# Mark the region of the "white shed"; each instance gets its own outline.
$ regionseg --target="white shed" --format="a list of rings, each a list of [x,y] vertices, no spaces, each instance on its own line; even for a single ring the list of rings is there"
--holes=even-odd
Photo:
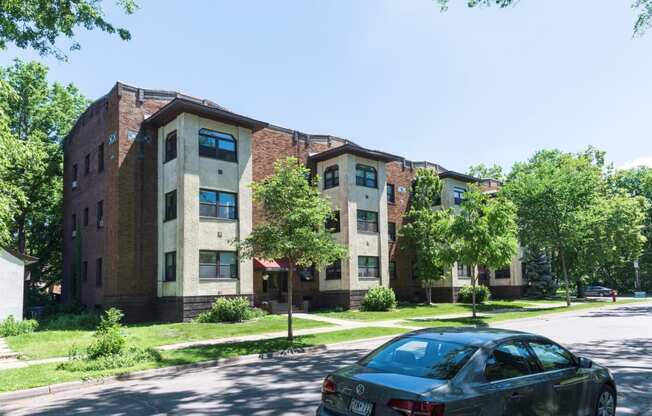
[[[0,321],[4,320],[10,315],[19,320],[23,318],[24,285],[27,275],[25,272],[25,266],[37,262],[37,258],[21,254],[12,250],[0,248],[0,293],[3,299],[0,303]]]

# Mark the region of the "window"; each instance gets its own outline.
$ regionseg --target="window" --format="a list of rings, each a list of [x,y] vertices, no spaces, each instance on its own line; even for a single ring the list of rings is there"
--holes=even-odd
[[[98,147],[98,172],[102,172],[104,169],[104,145],[102,142]]]
[[[164,281],[171,282],[176,280],[176,252],[169,252],[165,254],[165,262],[164,277]]]
[[[237,279],[238,277],[237,253],[233,252],[207,251],[200,251],[199,256],[200,267],[199,276],[202,279]]]
[[[90,154],[88,154],[85,156],[84,163],[84,176],[86,176],[89,174],[90,170]]]
[[[337,261],[326,267],[326,280],[340,280],[341,278],[341,260],[337,260]]]
[[[471,273],[472,273],[470,266],[459,262],[457,264],[457,274],[458,278],[467,278],[471,277]]]
[[[332,217],[328,219],[327,220],[325,226],[326,230],[332,232],[332,233],[336,233],[340,232],[340,211],[334,211]]]
[[[83,226],[88,226],[89,218],[89,210],[87,206],[83,211]]]
[[[395,186],[392,184],[387,184],[387,199],[388,203],[395,203]]]
[[[314,266],[310,266],[310,267],[301,268],[297,268],[297,273],[301,281],[313,281],[314,279],[314,270],[315,272]]]
[[[339,169],[338,165],[334,165],[326,168],[324,172],[324,189],[327,189],[339,186]]]
[[[73,165],[72,175],[72,179],[73,181],[77,181],[78,179],[78,165],[76,164]]]
[[[397,265],[395,261],[390,261],[389,264],[389,276],[391,280],[396,280],[397,278]]]
[[[102,287],[103,282],[102,267],[102,262],[103,264],[102,258],[98,258],[97,260],[96,258],[96,287]]]
[[[176,130],[168,134],[165,140],[165,156],[164,163],[174,159],[177,157],[177,135]]]
[[[165,194],[165,217],[164,221],[175,219],[177,216],[177,205],[176,190]]]
[[[232,162],[237,162],[236,141],[234,137],[229,134],[219,132],[206,129],[199,129],[199,155],[202,156]]]
[[[87,282],[88,278],[88,263],[87,261],[83,261],[82,264],[81,276],[82,282]]]
[[[396,223],[392,222],[389,222],[388,225],[388,238],[390,242],[395,242],[396,240]]]
[[[358,276],[366,278],[376,278],[380,276],[379,269],[379,258],[372,256],[358,256]]]
[[[495,278],[498,279],[509,279],[511,276],[511,272],[509,267],[501,269],[499,269],[495,270]]]
[[[478,347],[414,336],[406,338],[399,338],[376,350],[361,360],[360,365],[382,373],[394,373],[408,376],[441,380],[451,380],[473,355]]]
[[[360,186],[370,187],[373,188],[377,188],[377,173],[376,169],[370,166],[360,164],[356,164],[356,184]]]
[[[498,381],[531,374],[536,367],[532,358],[529,352],[521,342],[508,342],[497,347],[487,361],[485,368],[485,376],[488,381]]]
[[[96,212],[97,228],[101,228],[104,226],[103,221],[103,201],[99,201],[98,203],[97,201]]]
[[[461,205],[462,201],[464,198],[464,193],[467,191],[463,188],[459,187],[454,187],[453,192],[454,204],[457,205]]]
[[[529,345],[538,359],[544,371],[553,371],[559,369],[563,369],[571,367],[574,365],[574,360],[572,354],[558,345],[549,342],[541,341],[537,341],[535,342],[528,342]]]
[[[357,230],[365,232],[378,232],[378,215],[376,212],[361,210],[357,210]]]
[[[200,216],[207,217],[211,217],[229,219],[237,219],[237,194],[218,191],[204,190],[200,190]]]
[[[77,225],[77,219],[76,214],[72,214],[71,221],[72,219],[72,234],[71,232],[72,238],[74,238],[76,237]]]

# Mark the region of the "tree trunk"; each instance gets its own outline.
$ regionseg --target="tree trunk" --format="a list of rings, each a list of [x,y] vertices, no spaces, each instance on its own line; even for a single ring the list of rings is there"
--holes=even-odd
[[[287,284],[288,292],[288,298],[287,296],[288,304],[288,335],[287,337],[288,341],[293,341],[292,317],[293,299],[293,281],[294,267],[294,263],[291,259],[288,263],[289,270],[288,273],[288,286]]]
[[[429,285],[427,288],[427,297],[428,305],[432,304],[432,292],[431,294],[432,287]]]
[[[565,283],[566,297],[566,301],[567,307],[571,307],[570,292],[570,285],[569,280],[566,263],[564,250],[562,247],[559,252],[560,258],[562,265],[562,270],[564,278]]]
[[[472,267],[471,279],[472,287],[472,315],[475,320],[476,316],[476,291],[477,277],[476,268],[474,264]]]

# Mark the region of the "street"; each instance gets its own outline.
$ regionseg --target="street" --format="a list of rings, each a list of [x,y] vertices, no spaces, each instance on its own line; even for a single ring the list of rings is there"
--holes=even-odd
[[[0,415],[156,415],[173,414],[196,415],[312,415],[319,402],[321,379],[330,372],[353,361],[380,342],[363,342],[313,354],[303,354],[228,367],[192,370],[173,376],[155,376],[142,380],[135,380],[85,388],[73,391],[18,401],[0,405]],[[652,415],[652,399],[652,303],[642,304],[508,322],[497,326],[542,334],[569,347],[575,353],[586,356],[611,368],[617,379],[620,404],[619,415],[635,414]]]

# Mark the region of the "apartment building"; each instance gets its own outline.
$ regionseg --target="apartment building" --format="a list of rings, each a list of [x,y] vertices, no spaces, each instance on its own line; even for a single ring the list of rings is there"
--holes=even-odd
[[[409,200],[415,169],[422,167],[437,170],[444,183],[441,206],[458,206],[468,185],[478,179],[446,169],[435,163],[410,161],[398,156],[365,148],[335,136],[306,134],[240,115],[209,101],[169,91],[141,89],[118,82],[106,95],[93,103],[82,115],[65,141],[64,162],[64,300],[81,302],[91,309],[121,308],[130,320],[161,320],[178,321],[191,319],[221,296],[247,296],[254,304],[283,303],[287,295],[287,265],[284,260],[240,259],[232,241],[246,237],[257,224],[264,220],[264,213],[253,203],[250,184],[272,174],[274,161],[291,155],[300,158],[320,179],[320,191],[329,198],[336,213],[333,237],[348,248],[348,257],[322,270],[298,270],[294,283],[297,305],[307,302],[313,307],[357,307],[368,288],[379,285],[393,287],[402,300],[422,300],[424,293],[413,276],[411,255],[401,250],[397,237]],[[506,270],[482,270],[482,279],[497,297],[520,297],[524,285],[519,257]],[[456,265],[448,278],[433,291],[435,300],[454,303],[459,288],[470,282],[468,266]],[[484,183],[490,192],[498,184],[491,182]]]

